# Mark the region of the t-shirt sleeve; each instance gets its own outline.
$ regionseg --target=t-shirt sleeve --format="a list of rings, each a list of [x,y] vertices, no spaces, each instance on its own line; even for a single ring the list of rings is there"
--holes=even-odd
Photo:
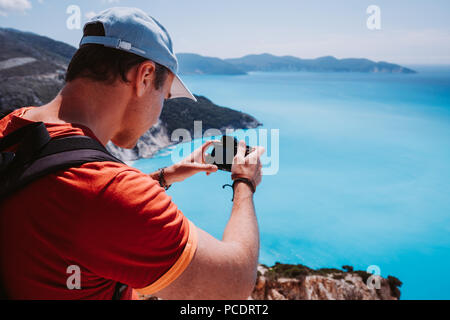
[[[126,284],[144,294],[151,294],[164,288],[179,276],[189,264],[193,257],[197,246],[196,227],[182,213],[172,201],[158,182],[141,172],[131,169],[120,172],[98,191],[92,200],[93,206],[86,216],[82,225],[77,231],[78,242],[75,255],[82,265],[99,276]]]

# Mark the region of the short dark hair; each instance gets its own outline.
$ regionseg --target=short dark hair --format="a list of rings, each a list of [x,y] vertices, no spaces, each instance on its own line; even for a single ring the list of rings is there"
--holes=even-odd
[[[149,59],[131,53],[97,44],[84,44],[75,53],[70,62],[65,77],[65,81],[69,82],[77,78],[87,78],[101,82],[114,82],[120,76],[121,81],[129,82],[125,74],[133,67]],[[155,73],[154,86],[157,91],[164,84],[168,75],[169,71],[166,67],[155,62]],[[103,25],[98,22],[85,25],[84,36],[105,36],[105,31]]]

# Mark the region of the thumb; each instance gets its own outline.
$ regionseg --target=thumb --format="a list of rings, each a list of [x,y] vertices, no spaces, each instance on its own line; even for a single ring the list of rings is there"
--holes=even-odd
[[[218,168],[216,165],[212,164],[207,164],[193,163],[192,162],[191,167],[199,171],[204,171],[208,173],[215,172],[219,169]]]
[[[214,172],[218,171],[218,167],[215,165],[207,165],[211,168],[207,170],[206,171],[206,175],[210,175],[213,171]]]

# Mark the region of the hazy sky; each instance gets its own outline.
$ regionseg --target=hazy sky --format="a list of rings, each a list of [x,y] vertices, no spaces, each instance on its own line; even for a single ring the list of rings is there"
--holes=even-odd
[[[326,55],[333,55],[339,58],[348,57],[363,57],[378,61],[382,60],[404,64],[450,64],[450,0],[292,0],[230,0],[224,1],[208,0],[52,0],[0,0],[0,26],[35,32],[77,46],[81,35],[81,30],[69,30],[65,24],[69,16],[66,12],[69,5],[78,5],[81,10],[81,24],[87,21],[86,16],[112,6],[133,6],[141,8],[162,23],[173,39],[175,52],[190,52],[223,58],[238,57],[252,53],[271,53],[277,55],[290,55],[306,58],[313,58]],[[381,10],[381,30],[369,30],[365,24],[369,16],[365,11],[369,5],[377,5]]]

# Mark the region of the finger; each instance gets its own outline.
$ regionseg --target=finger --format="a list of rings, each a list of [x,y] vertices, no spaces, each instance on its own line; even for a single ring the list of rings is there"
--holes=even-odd
[[[206,175],[208,176],[212,173],[218,171],[218,167],[214,165],[212,169],[208,171],[206,171]]]
[[[189,164],[189,167],[198,171],[212,172],[216,172],[218,169],[218,167],[216,165],[210,164],[190,163],[192,164]]]
[[[239,162],[237,163],[244,163],[245,153],[246,149],[246,145],[244,141],[242,140],[241,140],[238,145],[237,152],[235,157]]]
[[[204,153],[209,146],[215,142],[215,140],[210,140],[208,141],[207,141],[201,146],[196,149],[188,156],[184,159],[181,161],[185,163],[197,162],[201,163],[205,163],[205,157]]]
[[[258,158],[265,153],[265,148],[261,146],[257,146],[256,149],[256,153]]]
[[[261,161],[260,160],[261,155],[265,153],[265,148],[261,146],[258,146],[254,147],[254,152],[252,152],[247,156],[248,160],[249,163],[254,164],[255,164]]]
[[[215,165],[209,164],[211,165],[206,165],[207,169],[206,167],[207,172],[209,172],[209,173],[218,171],[218,167]]]
[[[221,141],[215,140],[208,140],[210,141],[206,141],[202,146],[201,149],[202,161],[200,162],[205,163],[206,150],[212,145],[215,143],[219,143]]]
[[[205,142],[202,146],[202,148],[201,146],[202,151],[206,151],[207,148],[212,145],[215,141],[213,140],[209,140]]]

